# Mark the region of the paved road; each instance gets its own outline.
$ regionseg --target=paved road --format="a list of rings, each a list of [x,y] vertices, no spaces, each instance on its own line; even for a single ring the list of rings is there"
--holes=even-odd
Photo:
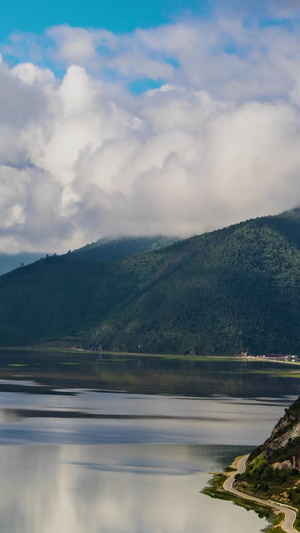
[[[268,506],[281,512],[285,514],[285,518],[281,526],[283,530],[287,533],[300,533],[293,527],[296,517],[296,512],[283,505],[281,505],[258,498],[246,495],[233,488],[233,484],[235,479],[236,474],[241,474],[245,472],[246,466],[246,462],[249,456],[250,455],[246,455],[241,458],[238,462],[237,467],[237,471],[227,478],[222,487],[227,491],[241,498],[259,503]]]

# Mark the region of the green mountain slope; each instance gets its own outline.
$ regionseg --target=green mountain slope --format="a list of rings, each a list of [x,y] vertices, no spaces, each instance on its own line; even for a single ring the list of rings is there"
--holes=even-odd
[[[258,353],[277,351],[296,352],[300,347],[299,325],[300,317],[299,267],[300,263],[300,239],[299,222],[289,218],[270,218],[251,221],[175,244],[164,251],[135,258],[128,258],[122,265],[135,280],[135,289],[131,299],[120,304],[94,334],[93,341],[106,345],[113,344],[120,347],[124,344],[129,349],[151,351],[194,351],[201,354],[234,353],[242,349]]]
[[[171,244],[178,239],[159,236],[154,237],[120,237],[115,239],[103,238],[93,243],[87,245],[79,249],[75,250],[71,253],[72,258],[103,263],[119,260],[133,254],[157,250]]]
[[[81,333],[85,347],[98,346],[145,352],[193,352],[201,354],[233,354],[243,349],[254,353],[275,352],[300,352],[300,226],[299,217],[285,214],[277,217],[267,217],[249,221],[221,230],[192,238],[155,251],[131,255],[117,261],[100,263],[78,259],[72,254],[62,257],[52,257],[0,277],[0,344],[30,343],[54,337]]]

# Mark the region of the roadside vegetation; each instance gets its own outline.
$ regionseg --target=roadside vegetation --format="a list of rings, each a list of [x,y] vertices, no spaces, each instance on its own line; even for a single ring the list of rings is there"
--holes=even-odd
[[[286,533],[279,526],[284,518],[284,514],[282,513],[276,514],[272,512],[270,508],[251,501],[240,498],[224,490],[223,485],[229,474],[224,473],[220,473],[215,475],[209,483],[209,486],[204,488],[202,492],[210,497],[225,500],[231,501],[235,504],[244,508],[249,511],[252,510],[256,512],[260,518],[265,518],[272,524],[264,531],[267,533]],[[228,469],[226,469],[227,473]]]
[[[246,490],[247,493],[251,493],[259,497],[266,499],[274,499],[275,496],[284,494],[284,496],[286,503],[293,504],[289,500],[287,491],[290,491],[291,485],[296,484],[299,478],[299,473],[297,469],[293,469],[285,468],[281,469],[277,468],[272,468],[269,463],[264,457],[260,455],[255,460],[247,469],[244,474],[238,474],[236,477],[239,489]]]
[[[252,494],[263,499],[268,499],[288,505],[298,510],[295,526],[300,531],[300,499],[299,470],[291,468],[272,468],[266,459],[260,455],[254,461],[247,469],[243,475],[236,475],[237,489],[248,494]],[[295,447],[291,444],[274,452],[275,456],[281,457],[281,460],[286,460],[287,456],[283,454],[289,449],[289,453],[294,451]]]

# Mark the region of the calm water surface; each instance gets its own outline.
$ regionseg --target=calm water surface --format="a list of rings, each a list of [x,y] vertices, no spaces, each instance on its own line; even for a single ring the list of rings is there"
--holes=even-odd
[[[200,492],[211,476],[210,472],[217,471],[230,463],[233,458],[265,440],[284,410],[300,392],[298,379],[278,378],[252,373],[253,367],[241,367],[240,363],[190,362],[143,359],[109,358],[103,361],[56,357],[42,354],[30,355],[10,352],[0,357],[0,465],[1,471],[0,530],[9,533],[172,533],[177,532],[198,533],[258,533],[267,524],[253,512],[248,512],[228,502],[211,499]]]
[[[211,499],[199,493],[211,476],[205,472],[221,468],[234,455],[240,453],[241,449],[177,445],[55,446],[4,446],[0,448],[1,485],[0,510],[0,530],[6,532],[39,533],[120,532],[124,533],[165,532],[241,533],[241,523],[243,533],[254,533],[266,524],[253,513],[234,506],[230,503]]]

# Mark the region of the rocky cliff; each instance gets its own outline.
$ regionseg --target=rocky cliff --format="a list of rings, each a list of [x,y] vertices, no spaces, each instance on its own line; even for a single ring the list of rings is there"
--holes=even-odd
[[[284,416],[279,421],[274,428],[270,437],[266,442],[252,453],[247,464],[252,464],[255,459],[259,456],[261,456],[274,468],[297,468],[300,472],[300,396],[285,412]]]
[[[300,525],[300,396],[289,408],[285,410],[285,414],[279,421],[274,428],[271,435],[264,444],[255,449],[250,456],[247,462],[245,473],[236,477],[237,480],[236,487],[243,491],[260,497],[265,499],[269,499],[283,503],[299,509],[299,514],[296,520],[297,529]]]

